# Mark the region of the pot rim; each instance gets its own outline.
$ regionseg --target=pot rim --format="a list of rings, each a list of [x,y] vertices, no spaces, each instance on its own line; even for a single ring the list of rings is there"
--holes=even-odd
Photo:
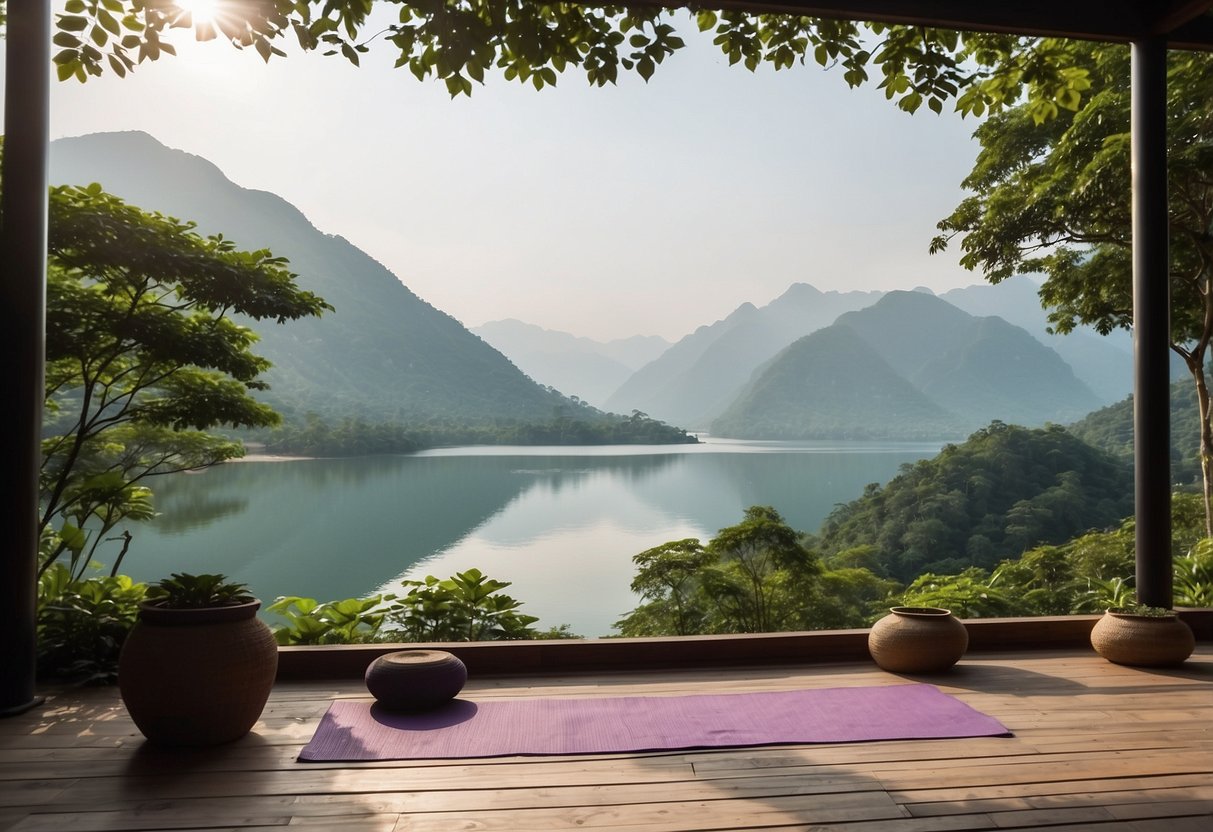
[[[889,608],[891,613],[899,615],[903,615],[923,617],[946,617],[952,615],[951,610],[943,608],[914,606],[895,606]]]
[[[1175,610],[1170,610],[1164,615],[1147,615],[1125,611],[1119,608],[1112,607],[1105,610],[1105,614],[1114,617],[1142,621],[1147,621],[1166,622],[1175,620],[1179,617]]]
[[[165,607],[154,601],[143,601],[139,603],[139,620],[143,622],[176,626],[184,626],[217,623],[243,620],[255,617],[262,603],[260,599],[255,598],[249,601],[221,606],[190,608],[181,608]]]

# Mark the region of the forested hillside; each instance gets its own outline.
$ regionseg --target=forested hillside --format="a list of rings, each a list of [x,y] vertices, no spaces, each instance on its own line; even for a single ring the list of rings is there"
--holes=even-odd
[[[1171,431],[1172,447],[1170,460],[1172,481],[1179,485],[1199,487],[1201,480],[1199,457],[1199,411],[1194,383],[1185,379],[1173,384],[1171,390]],[[1068,427],[1071,432],[1089,444],[1130,462],[1133,456],[1133,401],[1130,397],[1092,413]]]
[[[891,576],[906,582],[924,572],[958,572],[969,566],[992,567],[1002,559],[1017,557],[1027,548],[1044,543],[1059,543],[1087,530],[1106,528],[1132,512],[1132,467],[1109,454],[1091,447],[1058,425],[1031,429],[994,422],[962,443],[946,446],[938,456],[906,467],[885,486],[869,485],[863,496],[834,510],[823,525],[818,543],[822,551],[832,555],[867,546],[865,559],[873,559]]]

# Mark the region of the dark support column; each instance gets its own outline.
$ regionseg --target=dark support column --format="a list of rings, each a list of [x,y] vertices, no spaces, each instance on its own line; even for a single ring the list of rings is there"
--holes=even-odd
[[[49,125],[50,3],[45,0],[9,0],[6,45],[2,218],[0,222],[0,353],[7,363],[4,400],[10,427],[0,434],[0,489],[4,532],[0,552],[0,715],[22,712],[40,701],[35,695],[35,623],[38,484],[45,348],[45,266],[47,243],[47,193],[46,168]]]
[[[1139,602],[1169,609],[1172,605],[1172,578],[1170,500],[1170,429],[1168,226],[1166,127],[1166,46],[1162,38],[1149,38],[1132,42],[1132,164],[1135,468],[1136,544],[1136,575]]]

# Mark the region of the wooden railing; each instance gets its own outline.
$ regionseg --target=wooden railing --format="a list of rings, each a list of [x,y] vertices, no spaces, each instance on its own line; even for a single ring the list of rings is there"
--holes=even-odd
[[[428,647],[450,651],[462,659],[471,673],[493,675],[615,670],[659,670],[677,668],[870,661],[866,629],[786,633],[643,638],[419,644],[383,644],[281,647],[279,653],[279,679],[359,678],[373,659],[394,650]],[[964,620],[970,636],[970,652],[1090,648],[1090,631],[1100,616],[1079,616]],[[1180,612],[1200,641],[1213,641],[1213,609],[1190,609]]]

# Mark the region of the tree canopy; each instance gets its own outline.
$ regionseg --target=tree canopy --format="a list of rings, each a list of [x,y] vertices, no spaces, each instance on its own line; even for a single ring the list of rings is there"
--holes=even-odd
[[[145,483],[150,476],[211,465],[243,454],[242,445],[204,432],[216,426],[257,427],[277,424],[277,414],[251,394],[266,387],[259,377],[269,364],[251,351],[257,335],[230,319],[232,314],[280,323],[320,313],[329,307],[322,299],[295,286],[285,260],[265,251],[240,251],[222,236],[200,237],[192,224],[132,207],[96,186],[56,188],[50,192],[47,297],[46,419],[40,489],[41,568],[43,572],[67,553],[73,577],[81,576],[108,532],[124,519],[146,519],[152,515],[151,494]],[[112,562],[115,573],[127,546]]]
[[[810,62],[838,69],[851,87],[873,80],[904,110],[912,113],[923,105],[939,113],[952,98],[957,111],[978,116],[1003,109],[1024,97],[1040,120],[1078,106],[1089,84],[1085,69],[1064,61],[1066,41],[782,15],[703,9],[691,12],[654,6],[599,5],[521,0],[294,0],[216,0],[214,17],[204,21],[173,0],[68,0],[56,21],[56,62],[60,79],[86,80],[108,70],[124,76],[140,63],[173,54],[172,29],[192,30],[198,39],[222,38],[238,48],[252,48],[265,60],[284,55],[288,39],[303,50],[338,55],[355,64],[373,47],[396,53],[395,64],[419,78],[443,81],[451,95],[470,95],[474,86],[498,71],[505,80],[531,84],[538,89],[556,84],[558,75],[576,69],[594,86],[615,83],[623,71],[649,79],[665,59],[686,45],[683,35],[698,30],[730,61],[752,71],[763,65],[779,70]]]
[[[751,506],[738,524],[721,529],[705,546],[697,539],[674,540],[637,554],[632,558],[638,569],[631,588],[646,601],[616,624],[624,636],[709,633],[759,632],[812,628],[820,620],[815,609],[822,569],[818,556],[803,545],[800,534],[788,526],[780,514],[770,506]]]
[[[1103,333],[1133,325],[1129,51],[1124,46],[1071,41],[1066,48],[1067,64],[1082,69],[1092,84],[1090,98],[1078,112],[1067,112],[1042,124],[1028,103],[992,115],[975,131],[982,149],[964,186],[973,192],[943,221],[931,249],[939,251],[961,235],[962,264],[996,282],[1019,273],[1041,273],[1047,277],[1039,292],[1055,331],[1065,333],[1084,323]],[[1171,324],[1170,346],[1186,363],[1195,387],[1201,419],[1200,459],[1204,475],[1208,535],[1213,535],[1213,430],[1206,367],[1213,331],[1213,181],[1213,56],[1174,52],[1169,56],[1167,110]]]
[[[994,422],[959,445],[948,445],[935,457],[907,466],[885,486],[869,485],[863,496],[834,510],[823,525],[817,542],[823,552],[849,563],[854,556],[862,566],[871,546],[883,573],[907,582],[923,572],[957,572],[971,565],[987,568],[1041,543],[1058,543],[1087,530],[1112,525],[1131,510],[1131,466],[1089,446],[1056,425],[1034,430]],[[853,557],[847,550],[861,548]]]

